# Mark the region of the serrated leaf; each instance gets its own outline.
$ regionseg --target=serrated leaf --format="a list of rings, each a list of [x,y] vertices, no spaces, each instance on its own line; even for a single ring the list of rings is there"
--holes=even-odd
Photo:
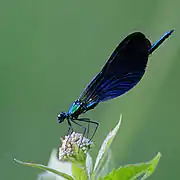
[[[159,153],[150,161],[145,163],[141,163],[132,165],[128,165],[123,167],[121,167],[118,169],[113,170],[110,174],[107,175],[103,178],[99,178],[99,180],[101,179],[106,180],[136,180],[138,178],[142,179],[140,180],[144,180],[148,177],[154,172],[156,168],[158,163],[161,156],[161,154]]]
[[[93,162],[92,158],[89,153],[87,153],[86,160],[86,169],[89,179],[90,179],[93,167]]]
[[[61,172],[48,167],[40,164],[33,163],[29,163],[25,162],[15,159],[14,160],[15,162],[28,166],[34,167],[42,170],[48,171],[55,174],[60,176],[68,180],[74,180],[72,177],[67,174]]]
[[[144,180],[148,178],[146,177],[149,177],[155,170],[161,157],[161,153],[160,152],[149,162],[148,162],[150,165],[147,172],[146,173],[142,178],[141,180]]]
[[[98,171],[101,170],[101,169],[108,154],[108,151],[115,137],[115,136],[119,129],[121,122],[122,116],[121,114],[120,119],[118,123],[114,129],[110,132],[104,141],[101,147],[97,157],[96,160],[95,165],[93,171],[93,177],[95,177],[96,176]]]

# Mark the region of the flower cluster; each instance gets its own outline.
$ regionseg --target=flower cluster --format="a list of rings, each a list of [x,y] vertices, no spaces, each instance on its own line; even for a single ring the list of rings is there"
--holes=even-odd
[[[65,136],[65,139],[61,139],[62,143],[61,147],[59,149],[59,160],[65,160],[69,158],[69,157],[73,157],[75,158],[77,152],[76,151],[75,147],[78,147],[80,151],[81,151],[85,154],[87,154],[88,150],[91,148],[92,142],[88,139],[84,137],[83,136],[82,134],[73,132],[71,135]]]

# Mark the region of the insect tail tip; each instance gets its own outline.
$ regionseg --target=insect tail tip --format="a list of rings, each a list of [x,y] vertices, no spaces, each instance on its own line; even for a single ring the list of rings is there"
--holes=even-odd
[[[176,30],[174,29],[173,29],[169,31],[169,34],[171,34]]]

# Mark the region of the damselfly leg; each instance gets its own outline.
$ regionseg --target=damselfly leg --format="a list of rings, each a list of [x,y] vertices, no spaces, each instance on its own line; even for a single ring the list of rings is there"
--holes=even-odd
[[[83,128],[84,129],[82,138],[81,139],[80,146],[82,143],[82,141],[84,136],[86,132],[86,127],[85,127],[82,125],[76,122],[76,120],[72,120],[70,121],[77,125]]]
[[[80,118],[75,120],[78,120],[76,121],[87,122],[88,124],[89,125],[89,123],[94,124],[96,126],[94,131],[90,139],[90,142],[94,136],[96,132],[98,127],[99,127],[99,123],[95,121],[93,121],[87,118]],[[89,126],[88,127],[88,131],[86,132],[88,132],[87,136],[89,133]]]
[[[70,121],[71,120],[67,120],[69,127],[67,137],[68,135],[67,143],[69,141],[70,137],[73,132],[73,127]]]

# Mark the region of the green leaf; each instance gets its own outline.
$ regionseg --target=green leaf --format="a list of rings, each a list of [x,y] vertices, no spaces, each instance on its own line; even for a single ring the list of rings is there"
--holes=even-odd
[[[86,168],[89,179],[90,179],[92,172],[93,166],[93,162],[92,157],[88,154],[90,153],[87,153],[86,160]]]
[[[99,151],[98,155],[96,159],[95,165],[93,171],[93,177],[94,179],[97,175],[99,170],[100,172],[104,164],[106,159],[107,159],[109,149],[115,137],[115,136],[119,129],[121,122],[122,116],[121,114],[120,119],[118,123],[114,129],[110,132],[104,141],[102,145],[100,150]]]
[[[15,162],[28,166],[34,167],[39,169],[51,172],[64,178],[68,180],[74,180],[72,177],[67,174],[60,172],[56,170],[55,170],[43,165],[34,163],[29,163],[25,162],[15,159],[14,160]]]
[[[72,164],[72,174],[75,179],[76,180],[88,180],[88,176],[86,168],[86,156],[84,152],[76,145],[74,146],[76,154],[76,158],[71,160]]]
[[[112,153],[110,149],[109,149],[107,157],[104,161],[104,163],[102,169],[99,171],[98,176],[104,177],[105,175],[110,173],[111,172],[113,168],[112,169],[113,166]]]
[[[88,180],[88,175],[86,171],[86,167],[84,166],[80,166],[79,164],[73,163],[72,164],[72,172],[73,176],[75,179],[76,180]]]
[[[158,163],[161,156],[161,153],[159,153],[150,161],[145,163],[141,163],[132,165],[128,165],[123,167],[121,167],[118,169],[113,170],[110,174],[107,175],[103,178],[99,178],[99,180],[101,179],[106,180],[136,180],[136,179],[141,177],[141,180],[145,180],[148,177],[154,172],[156,168]]]
[[[154,172],[161,157],[161,153],[160,152],[149,162],[147,163],[150,165],[144,176],[143,176],[141,180],[144,180],[148,178],[146,177],[148,177]]]

